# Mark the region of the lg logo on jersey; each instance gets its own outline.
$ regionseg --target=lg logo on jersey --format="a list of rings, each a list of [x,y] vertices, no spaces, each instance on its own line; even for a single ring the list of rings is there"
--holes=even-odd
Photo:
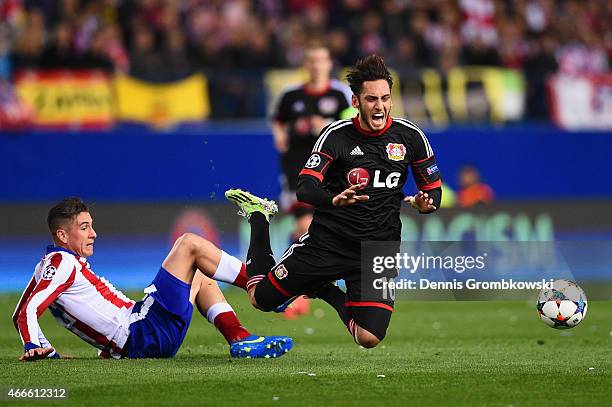
[[[401,175],[402,174],[398,172],[389,173],[383,183],[382,178],[380,170],[375,170],[372,183],[372,187],[377,188],[394,188],[398,186]],[[360,184],[365,184],[361,189],[365,188],[369,183],[371,178],[369,172],[363,168],[353,168],[348,172],[346,177],[349,184],[352,186]]]
[[[400,177],[401,177],[401,172],[393,172],[388,175],[383,183],[379,178],[381,174],[381,170],[376,170],[374,175],[373,186],[375,188],[394,188],[398,186]]]

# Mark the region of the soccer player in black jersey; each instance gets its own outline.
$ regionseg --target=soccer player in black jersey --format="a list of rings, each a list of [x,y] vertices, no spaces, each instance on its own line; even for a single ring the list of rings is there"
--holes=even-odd
[[[246,269],[248,278],[247,287],[253,306],[269,312],[298,294],[307,294],[323,299],[334,307],[357,343],[365,347],[374,347],[384,338],[395,303],[389,298],[365,301],[362,296],[361,243],[371,241],[386,241],[399,242],[401,229],[400,207],[403,200],[422,213],[431,213],[439,207],[441,196],[441,179],[431,146],[423,132],[409,121],[390,117],[392,79],[381,57],[373,55],[360,60],[346,78],[353,92],[352,105],[360,112],[354,119],[336,121],[323,129],[300,175],[297,190],[298,200],[312,204],[316,208],[309,232],[287,250],[275,265],[268,237],[268,219],[274,213],[257,204],[269,202],[238,190],[229,190],[226,196],[241,207],[251,224],[252,233]],[[402,191],[410,169],[419,191],[415,196],[405,197]],[[346,293],[331,283],[344,278],[347,288]]]
[[[308,74],[308,80],[304,83],[290,86],[282,90],[281,94],[276,98],[271,108],[271,124],[275,146],[280,155],[281,170],[283,175],[282,186],[283,190],[280,201],[281,207],[286,210],[297,200],[295,196],[298,180],[298,174],[307,160],[321,130],[327,125],[341,118],[341,113],[350,106],[350,91],[346,85],[339,80],[331,78],[333,64],[329,49],[322,44],[313,42],[306,48],[304,58],[304,67]]]

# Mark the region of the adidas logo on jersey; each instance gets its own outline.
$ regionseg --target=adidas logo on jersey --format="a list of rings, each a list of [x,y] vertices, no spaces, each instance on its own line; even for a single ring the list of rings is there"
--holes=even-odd
[[[363,156],[364,154],[362,150],[361,150],[359,146],[356,146],[350,153],[351,156]]]

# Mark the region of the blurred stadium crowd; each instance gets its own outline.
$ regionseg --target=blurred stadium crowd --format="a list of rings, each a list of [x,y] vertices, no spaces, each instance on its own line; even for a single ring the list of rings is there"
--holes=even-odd
[[[204,71],[212,81],[218,78],[235,97],[248,97],[259,89],[249,88],[249,80],[270,68],[299,67],[308,42],[317,38],[326,40],[337,67],[352,65],[357,58],[372,53],[382,54],[388,63],[404,77],[421,68],[434,68],[443,74],[456,66],[496,66],[522,70],[534,99],[542,101],[545,78],[552,73],[595,74],[608,72],[612,48],[612,2],[603,0],[286,0],[4,0],[0,2],[0,74],[6,78],[22,68],[92,67],[125,73],[150,81],[171,81],[197,71]],[[534,117],[545,117],[549,112],[536,106],[526,111]],[[260,115],[245,105],[240,110],[246,117]],[[213,117],[223,117],[224,113],[213,107]]]

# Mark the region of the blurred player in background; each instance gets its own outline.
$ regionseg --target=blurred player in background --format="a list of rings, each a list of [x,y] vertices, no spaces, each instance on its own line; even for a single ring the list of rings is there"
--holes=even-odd
[[[275,146],[281,157],[282,194],[279,202],[282,209],[287,210],[296,201],[295,192],[297,188],[298,175],[311,151],[321,130],[328,124],[339,119],[342,112],[350,107],[350,91],[346,85],[340,81],[331,78],[333,65],[328,48],[318,43],[313,43],[305,50],[304,67],[308,74],[307,83],[291,86],[283,90],[273,104],[271,110],[272,128]]]
[[[407,120],[390,118],[392,78],[381,57],[371,55],[359,61],[347,77],[353,94],[352,104],[360,114],[351,120],[339,120],[324,128],[300,174],[297,190],[297,199],[315,206],[314,216],[308,232],[286,251],[275,266],[269,239],[269,220],[273,213],[264,205],[266,201],[239,190],[227,190],[226,197],[237,205],[251,224],[251,239],[247,257],[247,288],[251,302],[258,310],[271,311],[302,293],[318,297],[332,305],[356,342],[363,347],[374,347],[384,338],[394,306],[393,300],[382,293],[374,300],[364,300],[364,276],[361,270],[361,243],[369,241],[399,242],[401,234],[400,207],[403,200],[422,213],[431,213],[439,207],[441,199],[441,178],[429,141],[419,128]],[[403,188],[410,168],[419,192],[414,196],[404,197]],[[346,293],[332,283],[344,278],[347,288]]]
[[[199,273],[198,269],[218,280],[245,288],[245,270],[241,262],[218,249],[201,237],[191,234],[186,234],[178,238],[151,285],[144,290],[146,295],[142,301],[133,301],[107,281],[94,273],[86,259],[93,254],[96,234],[88,207],[78,198],[67,198],[49,210],[47,221],[55,245],[48,246],[18,304],[13,315],[13,321],[22,339],[25,352],[20,359],[29,361],[44,358],[59,358],[58,354],[45,337],[38,323],[38,318],[48,308],[59,323],[98,349],[102,357],[161,358],[174,356],[182,344],[191,320],[194,302],[202,314],[217,327],[229,344],[231,357],[280,357],[292,347],[292,340],[287,337],[253,335],[241,325],[232,307],[227,303],[216,282]]]

